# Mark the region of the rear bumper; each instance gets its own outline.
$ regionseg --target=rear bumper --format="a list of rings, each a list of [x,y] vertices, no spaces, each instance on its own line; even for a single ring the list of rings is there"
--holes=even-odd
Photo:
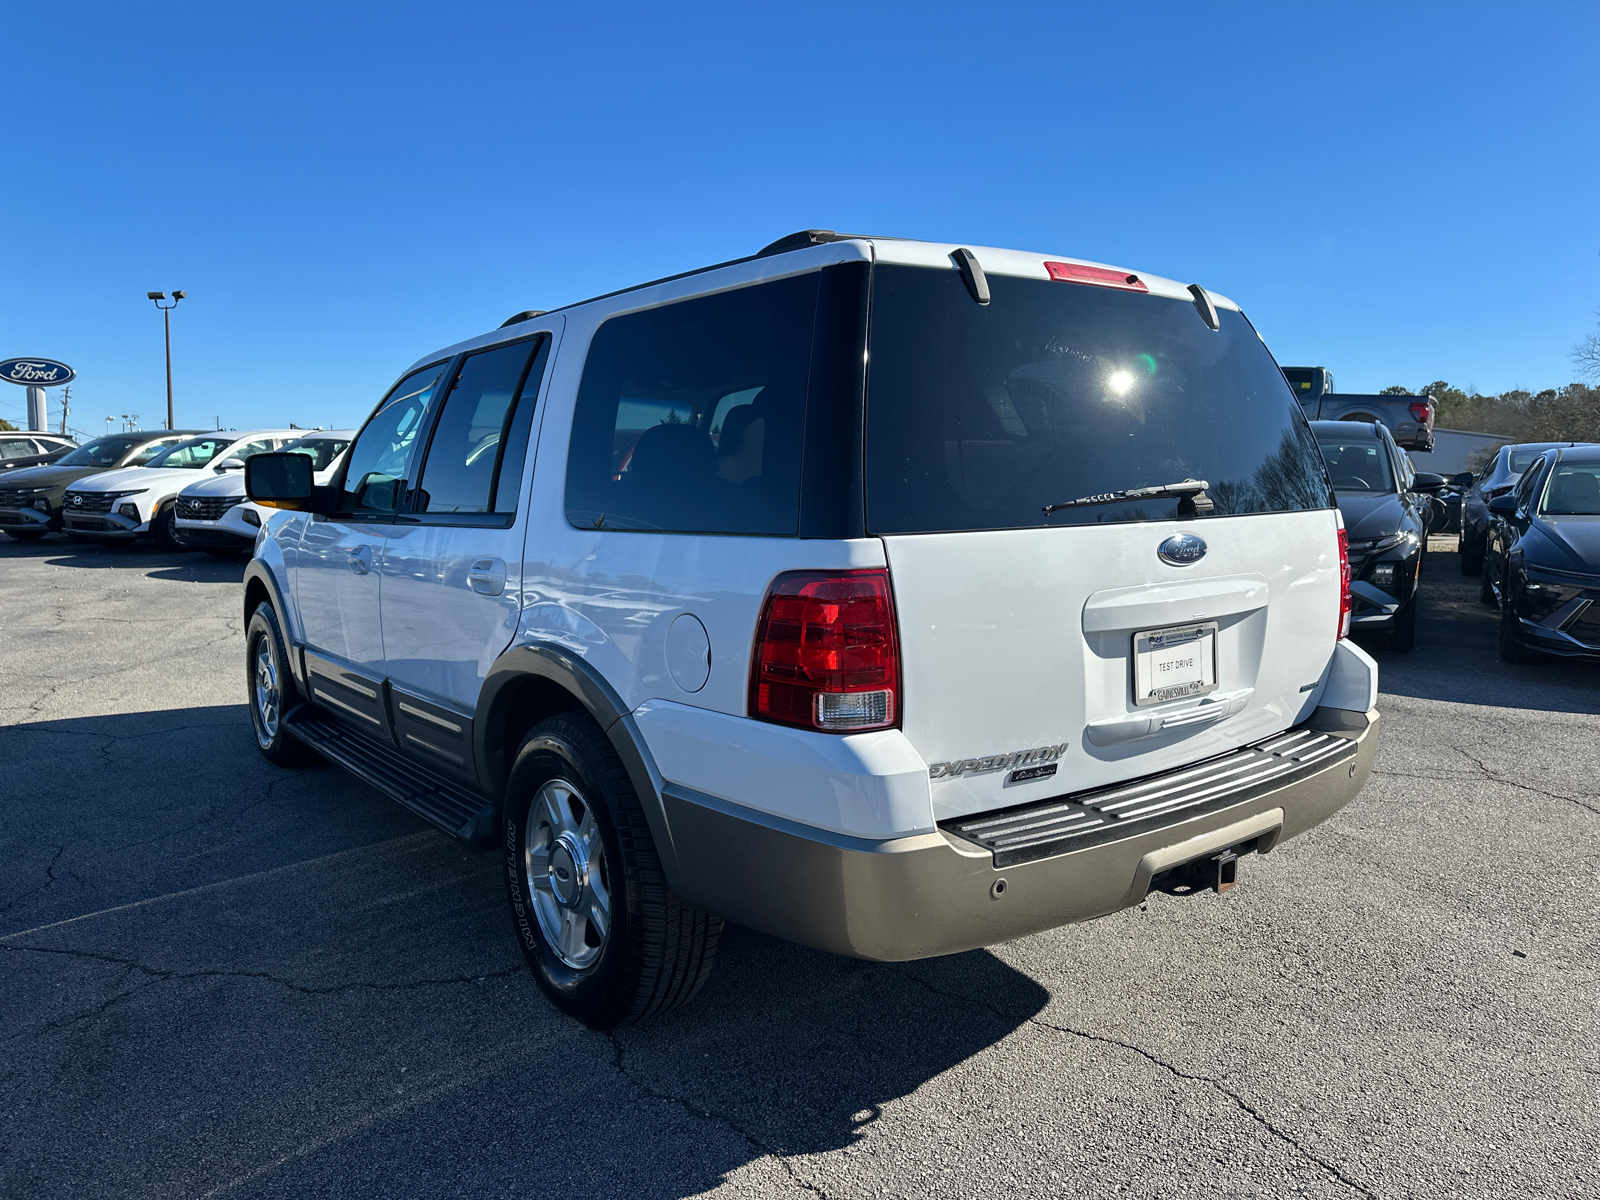
[[[1402,422],[1393,427],[1393,436],[1399,448],[1425,452],[1432,451],[1434,447],[1434,434],[1431,428],[1411,422]]]
[[[686,899],[742,925],[834,953],[881,961],[900,961],[960,952],[1114,912],[1140,902],[1159,872],[1250,842],[1262,853],[1328,818],[1357,794],[1369,776],[1378,744],[1378,713],[1321,708],[1311,725],[1355,744],[1355,751],[1280,787],[1258,787],[1239,802],[1168,820],[1141,823],[1129,836],[1089,843],[1067,852],[997,867],[995,853],[945,830],[881,841],[832,834],[670,784],[662,792],[676,863],[674,886]]]

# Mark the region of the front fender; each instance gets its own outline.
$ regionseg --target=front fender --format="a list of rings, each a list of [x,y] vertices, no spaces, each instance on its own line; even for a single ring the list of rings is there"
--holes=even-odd
[[[257,553],[246,566],[243,578],[243,594],[244,620],[246,627],[255,604],[254,598],[262,589],[278,615],[288,646],[291,673],[299,685],[305,685],[302,656],[294,651],[305,643],[297,611],[287,601],[289,594],[281,551],[273,542],[258,544]]]

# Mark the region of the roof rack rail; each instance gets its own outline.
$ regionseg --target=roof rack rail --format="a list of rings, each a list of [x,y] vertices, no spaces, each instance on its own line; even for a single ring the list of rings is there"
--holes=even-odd
[[[501,324],[500,328],[505,328],[512,325],[546,315],[547,310],[526,310],[510,317]]]
[[[807,229],[787,235],[769,244],[756,253],[755,258],[765,257],[838,240],[839,235],[831,230]]]

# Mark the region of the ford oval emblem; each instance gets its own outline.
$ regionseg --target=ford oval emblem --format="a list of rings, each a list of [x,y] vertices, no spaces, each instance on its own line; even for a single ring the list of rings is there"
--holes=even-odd
[[[1158,547],[1158,558],[1172,566],[1187,566],[1192,565],[1204,557],[1207,551],[1206,543],[1196,535],[1185,533],[1171,536]]]
[[[11,358],[0,361],[0,379],[18,385],[36,387],[52,387],[70,383],[75,377],[75,371],[68,365],[53,360],[36,358]]]

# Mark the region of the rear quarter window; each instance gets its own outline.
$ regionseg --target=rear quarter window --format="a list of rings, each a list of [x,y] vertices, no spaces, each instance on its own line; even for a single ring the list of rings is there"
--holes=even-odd
[[[815,272],[611,318],[601,325],[592,339],[579,389],[568,456],[566,510],[569,522],[578,528],[795,536],[798,528],[801,445],[819,278]]]
[[[1080,498],[1193,479],[1209,482],[1201,515],[1221,516],[1327,508],[1333,501],[1315,441],[1284,376],[1249,323],[1236,310],[1220,309],[1221,330],[1212,332],[1190,302],[1078,284],[990,275],[991,304],[975,304],[956,271],[881,265],[874,273],[867,396],[867,519],[869,532],[889,534],[1163,520],[1179,515],[1180,497],[1167,497],[1071,508],[1046,516],[1043,507]]]

